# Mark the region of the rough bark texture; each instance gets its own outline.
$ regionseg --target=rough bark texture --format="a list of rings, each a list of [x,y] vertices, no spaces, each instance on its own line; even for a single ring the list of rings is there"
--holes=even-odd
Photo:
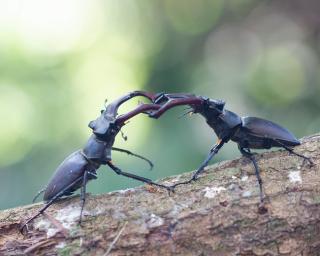
[[[178,187],[175,194],[169,196],[167,192],[146,186],[124,191],[120,191],[98,196],[88,196],[85,211],[84,221],[82,227],[77,224],[80,203],[79,196],[63,200],[55,204],[47,210],[48,216],[41,216],[30,225],[28,234],[24,236],[19,233],[19,226],[42,206],[41,203],[0,212],[0,255],[18,255],[22,254],[41,255],[244,255],[320,255],[320,134],[304,138],[302,146],[294,148],[296,152],[312,157],[315,164],[312,168],[300,158],[289,154],[285,151],[268,152],[256,156],[260,167],[266,196],[267,213],[263,214],[258,213],[259,195],[258,185],[252,164],[244,158],[219,163],[208,168],[198,181],[188,185]],[[189,173],[164,179],[162,183],[171,183],[191,177]],[[57,220],[53,225],[50,216]]]

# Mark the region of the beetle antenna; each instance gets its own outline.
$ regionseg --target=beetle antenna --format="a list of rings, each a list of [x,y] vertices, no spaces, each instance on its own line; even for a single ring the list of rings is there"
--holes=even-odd
[[[189,114],[191,114],[195,111],[190,107],[186,108],[183,110],[188,110],[188,111],[179,116],[178,119],[180,119],[185,116]]]
[[[105,109],[106,107],[107,109],[107,104],[108,100],[107,97],[104,102]]]

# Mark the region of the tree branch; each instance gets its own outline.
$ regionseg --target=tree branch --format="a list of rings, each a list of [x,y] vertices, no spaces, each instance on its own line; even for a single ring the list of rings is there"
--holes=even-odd
[[[62,200],[54,204],[46,211],[47,215],[37,218],[29,227],[28,235],[24,236],[19,233],[19,226],[42,206],[42,203],[8,210],[0,212],[0,255],[19,255],[26,254],[49,255],[181,255],[319,255],[320,247],[320,134],[304,138],[302,146],[294,148],[296,152],[312,157],[315,164],[312,168],[300,158],[292,155],[285,151],[274,151],[257,155],[266,196],[267,214],[258,214],[259,196],[258,185],[252,164],[245,158],[222,162],[209,167],[197,182],[177,188],[176,193],[169,196],[166,191],[147,186],[95,196],[87,196],[84,220],[81,227],[76,223],[79,217],[80,201],[78,196]],[[190,172],[179,176],[165,178],[162,182],[170,184],[190,178]]]

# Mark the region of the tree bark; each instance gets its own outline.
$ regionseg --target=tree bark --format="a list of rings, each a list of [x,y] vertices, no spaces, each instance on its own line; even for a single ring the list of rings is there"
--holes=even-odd
[[[37,212],[42,203],[7,210],[0,212],[0,255],[184,255],[320,255],[320,133],[303,139],[302,145],[294,148],[296,152],[312,158],[315,165],[311,167],[299,157],[293,155],[284,150],[268,152],[256,156],[261,172],[266,200],[267,213],[258,212],[259,198],[259,190],[252,163],[244,157],[238,159],[218,163],[208,168],[198,181],[178,187],[175,193],[170,195],[165,191],[148,186],[114,192],[103,195],[87,197],[82,227],[78,224],[80,200],[78,196],[62,200],[49,207],[45,216],[41,216],[31,223],[27,235],[20,234],[19,227],[27,218]],[[187,179],[191,174],[187,173],[179,176],[165,178],[160,182],[170,184]]]

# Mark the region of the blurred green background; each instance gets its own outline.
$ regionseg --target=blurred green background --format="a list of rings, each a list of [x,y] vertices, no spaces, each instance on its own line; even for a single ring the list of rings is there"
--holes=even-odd
[[[319,65],[320,49],[320,2],[316,0],[310,1],[286,0],[278,1],[244,0],[135,0],[108,1],[88,0],[53,0],[5,0],[0,3],[0,209],[7,208],[30,203],[35,193],[46,184],[56,168],[67,155],[83,146],[91,134],[87,124],[98,116],[106,98],[110,101],[130,91],[140,89],[156,92],[186,92],[227,100],[226,108],[244,116],[248,115],[264,117],[285,126],[298,137],[318,132],[320,125],[319,107],[320,87]],[[156,121],[141,115],[133,119],[123,130],[129,139],[125,143],[119,135],[115,145],[144,155],[152,159],[156,165],[152,172],[148,172],[144,162],[114,152],[114,163],[126,170],[154,179],[195,169],[204,158],[216,139],[213,132],[199,115],[178,119],[184,108],[178,108],[166,113],[161,120]],[[99,193],[136,186],[140,183],[116,175],[106,167],[100,167],[99,179],[89,184],[88,192]],[[229,142],[213,162],[232,158],[240,155],[235,144]],[[119,110],[123,113],[137,105],[139,99],[134,99]]]

